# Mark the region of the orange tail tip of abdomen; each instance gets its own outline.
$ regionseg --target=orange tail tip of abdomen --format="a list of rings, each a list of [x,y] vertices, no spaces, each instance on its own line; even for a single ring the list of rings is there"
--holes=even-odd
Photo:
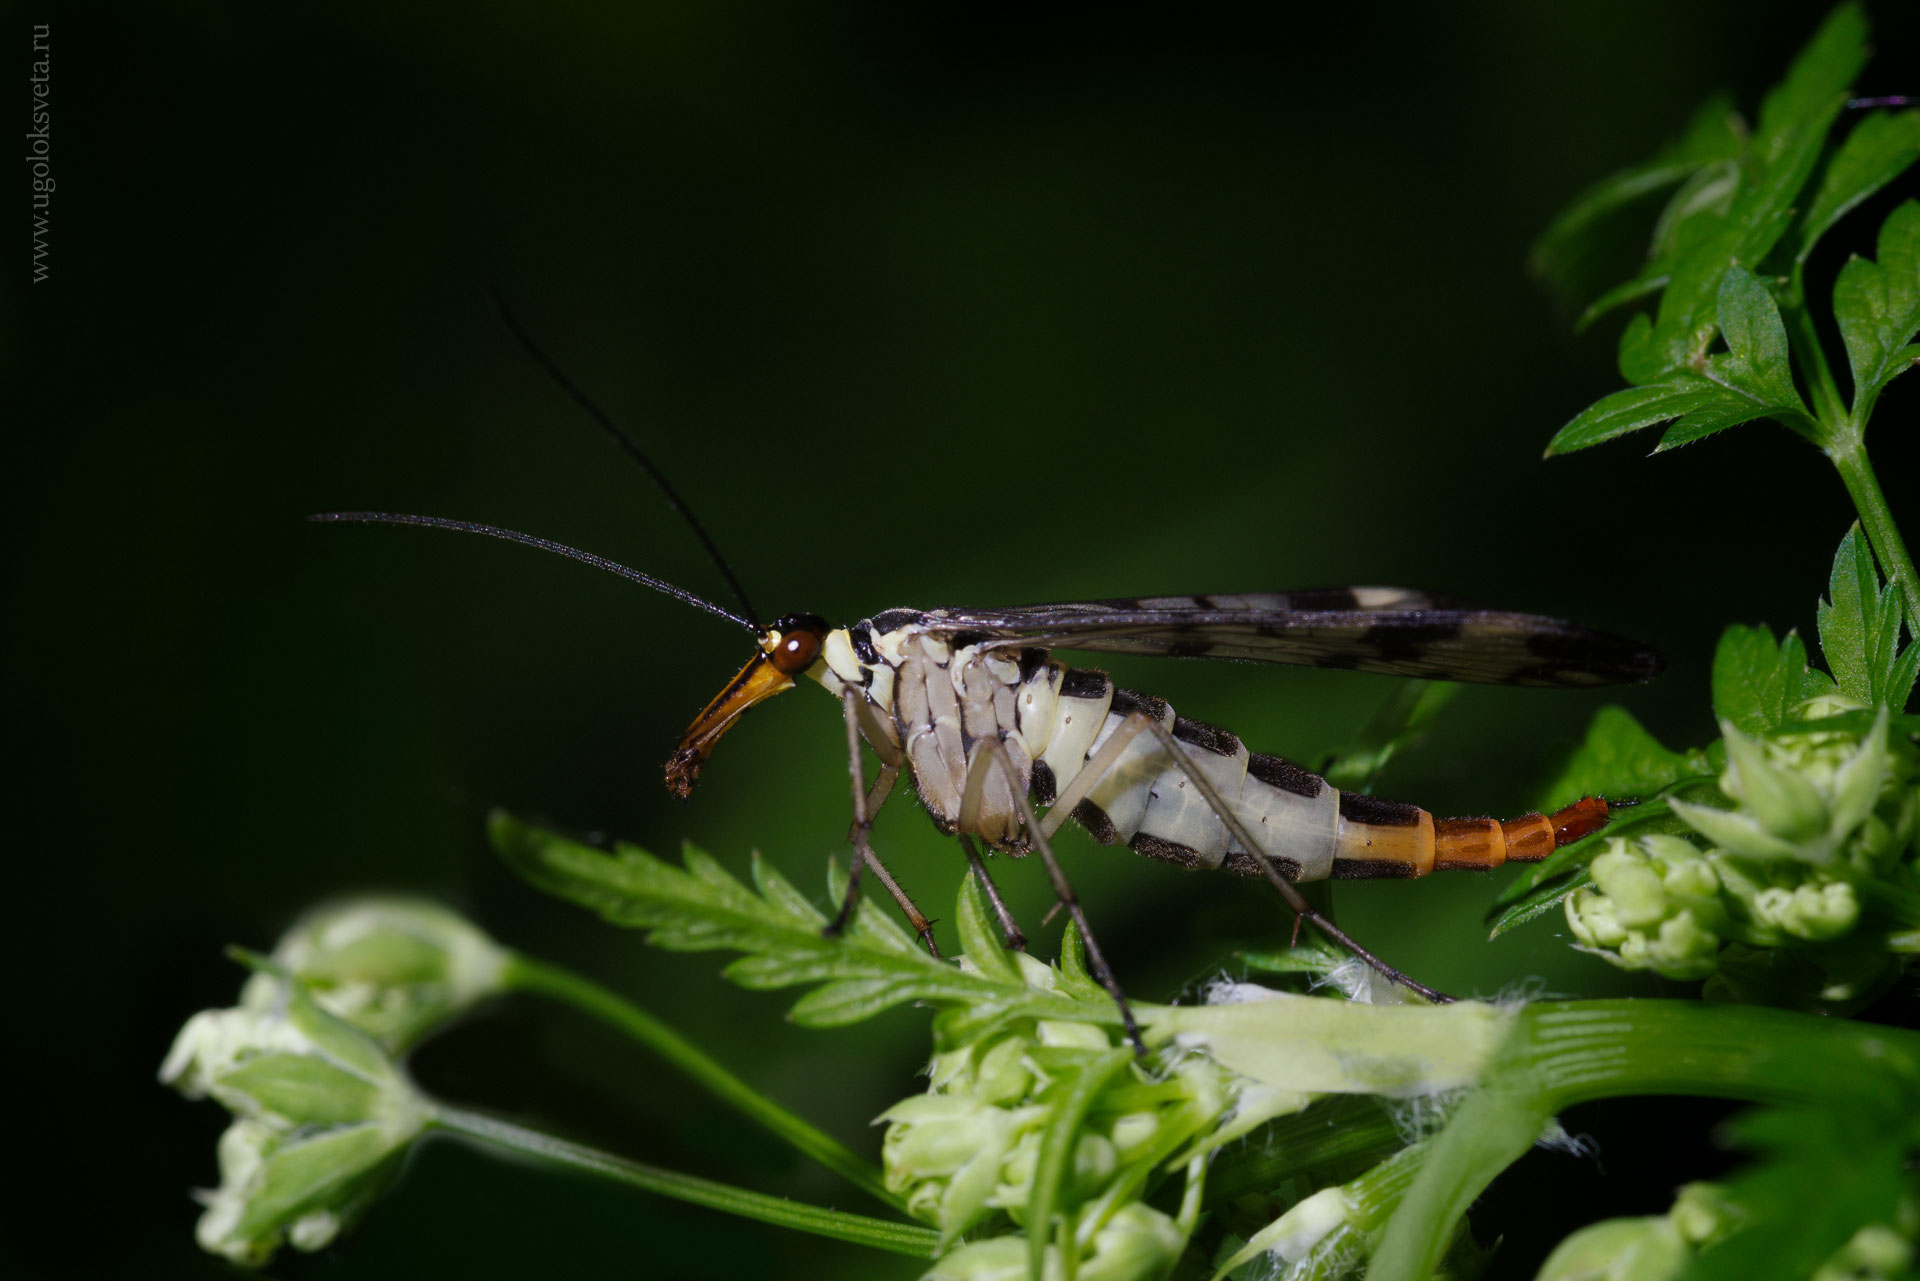
[[[1502,822],[1486,818],[1434,819],[1435,869],[1490,870],[1508,862],[1539,862],[1561,846],[1568,845],[1604,827],[1610,815],[1606,801],[1589,796],[1548,816],[1532,813]]]
[[[1586,797],[1549,815],[1529,814],[1501,823],[1507,844],[1506,861],[1535,862],[1543,860],[1556,849],[1573,843],[1603,828],[1609,820],[1610,812],[1606,800],[1596,797]]]
[[[1600,797],[1586,797],[1554,813],[1549,820],[1553,826],[1556,848],[1571,844],[1603,828],[1608,822],[1610,815],[1608,803]]]
[[[1437,818],[1433,821],[1436,848],[1434,865],[1437,870],[1489,870],[1500,866],[1511,857],[1505,824],[1489,818]]]

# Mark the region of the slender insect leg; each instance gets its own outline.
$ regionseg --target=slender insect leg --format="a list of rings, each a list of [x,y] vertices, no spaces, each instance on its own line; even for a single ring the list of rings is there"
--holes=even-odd
[[[864,802],[869,826],[890,795],[899,773],[898,767],[893,765],[883,765],[872,788],[868,791]],[[859,823],[850,824],[847,838],[850,843],[858,841]]]
[[[854,852],[843,902],[834,920],[823,929],[825,936],[836,936],[844,930],[857,904],[860,875],[864,867],[871,865],[875,875],[892,896],[923,943],[935,958],[940,956],[932,931],[932,923],[920,911],[879,860],[871,847],[868,836],[872,815],[868,802],[861,751],[861,738],[856,707],[857,694],[850,688],[842,692],[848,740],[851,792],[855,815],[852,830]]]
[[[999,891],[989,872],[984,859],[970,837],[963,830],[957,836],[979,881],[1003,933],[1005,948],[1010,951],[1026,951],[1027,940]]]
[[[1026,829],[1033,834],[1035,848],[1046,870],[1058,900],[1065,905],[1081,936],[1092,973],[1114,1000],[1119,1009],[1126,1032],[1138,1056],[1144,1058],[1147,1052],[1129,1003],[1103,953],[1073,889],[1053,854],[1047,834],[1042,828],[1002,744],[994,740],[983,741],[969,771],[962,804],[963,828],[970,811],[976,815],[989,761],[999,766],[1015,801]]]
[[[1272,862],[1204,774],[1195,768],[1173,733],[1157,722],[1141,716],[1141,720],[1223,823],[1236,841],[1247,851],[1299,918],[1312,922],[1320,932],[1392,982],[1399,984],[1435,1003],[1451,1003],[1454,998],[1422,984],[1373,955],[1317,910]]]

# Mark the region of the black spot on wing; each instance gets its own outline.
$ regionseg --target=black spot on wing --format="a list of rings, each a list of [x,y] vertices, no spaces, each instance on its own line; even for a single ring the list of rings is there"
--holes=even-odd
[[[1461,624],[1457,619],[1429,619],[1427,620],[1376,624],[1361,634],[1361,644],[1386,661],[1419,663],[1435,648],[1460,636]]]
[[[1652,648],[1613,634],[1570,626],[1566,631],[1540,631],[1528,636],[1525,643],[1527,653],[1542,661],[1526,671],[1530,675],[1550,673],[1556,683],[1596,683],[1638,683],[1648,681],[1665,669],[1665,658]]]

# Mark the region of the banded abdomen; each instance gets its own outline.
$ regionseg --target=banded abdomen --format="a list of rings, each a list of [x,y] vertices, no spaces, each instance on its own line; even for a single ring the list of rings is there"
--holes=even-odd
[[[1589,798],[1549,816],[1530,814],[1502,822],[1488,818],[1438,819],[1418,807],[1342,792],[1320,777],[1275,756],[1249,752],[1236,734],[1176,715],[1165,700],[1116,688],[1105,674],[1049,662],[1023,680],[1018,697],[1019,729],[1032,756],[1032,792],[1037,803],[1072,802],[1071,816],[1103,844],[1124,843],[1143,855],[1188,866],[1259,875],[1259,867],[1151,734],[1136,735],[1102,774],[1075,786],[1086,766],[1131,713],[1140,712],[1166,726],[1254,839],[1290,879],[1423,876],[1437,868],[1490,869],[1509,861],[1535,861],[1606,823],[1606,802]]]

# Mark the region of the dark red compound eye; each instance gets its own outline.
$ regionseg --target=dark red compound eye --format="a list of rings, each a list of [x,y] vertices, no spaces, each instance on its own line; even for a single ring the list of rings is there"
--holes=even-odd
[[[810,614],[799,614],[780,619],[773,629],[781,633],[781,638],[772,651],[770,657],[777,670],[787,675],[798,675],[813,665],[819,654],[827,629],[823,620]]]

